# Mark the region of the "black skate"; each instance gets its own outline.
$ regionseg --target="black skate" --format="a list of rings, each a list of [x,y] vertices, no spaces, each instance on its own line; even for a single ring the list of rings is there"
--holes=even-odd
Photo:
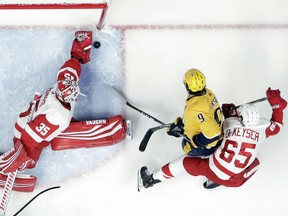
[[[218,188],[216,189],[220,188],[219,189],[223,187],[223,186],[214,182],[210,180],[208,180],[204,182],[203,185],[204,188],[210,190],[211,190]]]
[[[158,183],[161,182],[160,180],[156,179],[153,178],[153,174],[150,174],[146,166],[143,166],[142,168],[138,170],[137,181],[137,189],[140,193],[140,191],[143,187],[146,188],[152,187],[153,185]]]

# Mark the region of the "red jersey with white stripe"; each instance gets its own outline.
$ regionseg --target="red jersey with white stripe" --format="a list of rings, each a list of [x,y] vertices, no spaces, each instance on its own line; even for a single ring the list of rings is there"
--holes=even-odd
[[[209,167],[219,178],[223,180],[227,180],[231,177],[241,172],[247,168],[256,158],[260,148],[261,143],[270,136],[278,133],[282,124],[271,121],[264,119],[260,119],[257,125],[249,128],[242,125],[236,117],[229,117],[224,122],[223,129],[224,137],[221,145],[209,159]]]
[[[36,148],[42,148],[48,145],[51,140],[57,136],[69,126],[74,110],[75,102],[68,104],[63,103],[57,99],[54,88],[49,88],[46,92],[37,102],[34,114],[31,122],[27,123],[29,111],[24,112],[20,114],[18,119],[15,125],[14,134],[15,138],[21,139],[23,145],[28,152],[32,151]],[[60,69],[57,75],[57,81],[66,79],[70,79],[78,81],[81,73],[81,68],[80,64],[78,60],[73,58],[65,62],[65,63]]]

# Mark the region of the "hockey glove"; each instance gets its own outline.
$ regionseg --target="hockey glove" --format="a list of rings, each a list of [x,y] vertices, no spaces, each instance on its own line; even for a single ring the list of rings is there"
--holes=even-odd
[[[228,104],[223,104],[222,107],[222,111],[225,118],[232,117],[237,117],[236,106],[232,103]]]
[[[169,128],[167,130],[167,134],[171,136],[180,137],[184,132],[184,128],[183,119],[180,117],[178,117],[175,121],[175,122],[171,124]]]
[[[90,61],[90,53],[92,45],[92,32],[90,31],[77,31],[75,34],[75,38],[72,45],[71,53],[71,57],[74,57],[78,59],[81,64],[84,64]]]
[[[286,100],[282,99],[280,95],[281,93],[279,89],[275,90],[271,90],[270,86],[266,92],[266,96],[267,94],[268,101],[270,104],[273,110],[279,109],[280,110],[284,110],[286,108],[287,104]]]

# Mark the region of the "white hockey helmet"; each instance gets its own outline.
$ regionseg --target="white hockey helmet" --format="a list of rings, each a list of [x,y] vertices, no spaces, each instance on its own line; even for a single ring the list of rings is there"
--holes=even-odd
[[[260,118],[259,112],[257,108],[257,107],[252,104],[242,104],[237,110],[237,114],[238,112],[239,119],[244,125],[249,127],[250,126],[255,126],[258,122]]]
[[[71,102],[76,100],[80,92],[77,82],[73,80],[68,79],[66,80],[62,80],[58,81],[55,88],[55,92],[59,100],[66,103],[71,103]]]

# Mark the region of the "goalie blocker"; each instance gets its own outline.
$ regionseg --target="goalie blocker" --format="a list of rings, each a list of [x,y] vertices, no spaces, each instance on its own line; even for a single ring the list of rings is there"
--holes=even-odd
[[[119,115],[106,119],[92,120],[77,122],[71,122],[68,128],[51,141],[51,148],[54,150],[62,150],[80,148],[87,148],[105,146],[113,145],[122,141],[126,138],[132,139],[131,122],[128,120],[124,121],[121,115]]]

